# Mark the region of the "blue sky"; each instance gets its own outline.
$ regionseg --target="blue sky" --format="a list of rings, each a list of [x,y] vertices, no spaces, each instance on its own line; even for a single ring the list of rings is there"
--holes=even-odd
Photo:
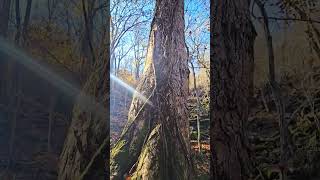
[[[201,43],[201,48],[207,47],[207,53],[209,53],[210,33],[208,27],[209,20],[210,14],[210,0],[185,0],[185,21],[186,31],[186,41],[190,50],[194,44],[192,40],[196,39],[198,43]],[[151,2],[143,5],[143,11],[147,11],[148,16],[141,16],[140,20],[144,20],[148,19],[148,21],[143,25],[139,27],[140,33],[144,38],[142,43],[147,44],[150,31],[150,27],[152,19],[154,7],[155,5],[155,1],[151,1]],[[126,33],[125,37],[122,40],[125,49],[129,49],[131,47],[133,38],[133,31],[131,31]],[[123,61],[123,66],[130,61],[133,57],[134,52],[132,48]],[[141,0],[136,4],[139,8],[139,3],[145,3]],[[113,2],[111,2],[112,7]],[[113,12],[110,13],[113,15]],[[188,33],[191,32],[191,34]]]

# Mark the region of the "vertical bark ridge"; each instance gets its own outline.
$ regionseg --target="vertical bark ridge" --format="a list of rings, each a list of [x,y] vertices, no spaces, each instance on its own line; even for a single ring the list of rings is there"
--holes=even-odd
[[[211,97],[213,97],[211,111],[211,128],[210,132],[212,157],[211,170],[213,179],[218,180],[245,180],[249,179],[252,167],[246,132],[246,124],[248,117],[250,90],[252,88],[253,44],[255,36],[255,32],[250,20],[249,7],[250,2],[247,0],[213,0],[211,5],[214,17],[211,23],[213,30],[211,38],[211,46],[213,51],[211,67],[212,71],[211,80]]]

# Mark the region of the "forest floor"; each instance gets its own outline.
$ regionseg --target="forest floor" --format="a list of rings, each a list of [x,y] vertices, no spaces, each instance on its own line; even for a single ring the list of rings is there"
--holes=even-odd
[[[288,124],[288,128],[289,132],[288,137],[289,148],[287,164],[279,164],[280,158],[280,135],[278,114],[272,93],[268,85],[263,88],[259,89],[256,93],[254,100],[250,109],[251,111],[249,121],[249,139],[254,155],[254,159],[256,171],[256,180],[275,180],[279,179],[281,169],[286,169],[288,174],[288,180],[298,180],[302,179],[307,180],[316,180],[320,179],[320,120],[320,74],[320,69],[308,75],[296,75],[288,77],[283,77],[280,82],[281,94],[285,108],[284,117]]]
[[[55,180],[57,175],[57,171],[59,155],[63,146],[65,136],[71,119],[65,118],[70,116],[70,114],[61,114],[57,112],[49,112],[46,105],[30,97],[20,94],[16,96],[20,103],[19,108],[5,106],[6,103],[0,105],[0,180],[14,179],[19,180]],[[15,112],[16,124],[14,133],[15,141],[10,137],[12,125],[12,112]],[[49,123],[48,120],[50,116],[53,119],[51,137],[52,135],[50,146],[47,138],[48,136]],[[0,97],[1,102],[7,102],[4,97]],[[11,154],[10,151],[10,143],[12,147]]]
[[[209,174],[210,166],[210,146],[209,142],[202,142],[201,145],[201,153],[199,153],[199,147],[197,143],[196,142],[192,142],[191,144],[193,157],[194,157],[194,161],[197,175],[197,180],[208,180],[209,178],[210,172]]]

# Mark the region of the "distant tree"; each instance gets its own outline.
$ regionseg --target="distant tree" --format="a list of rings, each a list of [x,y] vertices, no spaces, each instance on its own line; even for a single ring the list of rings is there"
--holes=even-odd
[[[1,36],[5,36],[7,35],[9,19],[10,11],[11,0],[2,0],[0,3],[0,34]]]
[[[112,63],[111,69],[116,76],[119,69],[121,62],[128,53],[127,53],[132,48],[132,44],[128,46],[128,41],[124,42],[128,36],[135,28],[139,26],[141,31],[145,25],[152,20],[150,18],[151,13],[146,7],[153,2],[148,0],[138,1],[127,1],[115,0],[111,2],[110,12],[111,10],[110,31],[111,35],[110,44],[110,49],[111,65]]]
[[[26,41],[28,34],[28,28],[31,14],[32,2],[32,0],[27,0],[27,3],[25,13],[22,32],[23,41],[26,42]]]
[[[134,43],[133,47],[134,53],[134,58],[133,62],[134,68],[134,75],[136,80],[139,80],[141,71],[142,70],[145,57],[145,52],[146,48],[143,43],[143,39],[146,38],[141,34],[143,33],[139,30],[139,26],[138,26],[134,28],[134,38],[133,38]]]
[[[16,30],[17,28],[16,32],[17,30],[15,37],[15,41],[18,45],[20,39],[21,33],[21,19],[20,4],[20,0],[15,0],[15,9],[16,25]]]

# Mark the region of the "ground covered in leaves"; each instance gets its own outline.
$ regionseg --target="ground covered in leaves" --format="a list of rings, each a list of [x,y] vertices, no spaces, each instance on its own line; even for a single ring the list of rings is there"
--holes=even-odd
[[[320,115],[320,75],[319,70],[315,69],[313,73],[307,73],[299,75],[283,76],[280,82],[281,88],[281,94],[284,100],[285,107],[285,111],[284,115],[285,119],[289,124],[289,157],[288,164],[285,168],[288,172],[288,180],[294,180],[307,179],[313,180],[320,179],[320,143],[319,139],[320,131],[320,123],[319,119]],[[258,89],[251,106],[251,113],[249,121],[249,139],[251,143],[253,152],[255,153],[256,173],[255,175],[257,180],[274,180],[279,179],[281,165],[279,164],[280,156],[280,137],[277,111],[271,91],[267,83],[264,88]]]

